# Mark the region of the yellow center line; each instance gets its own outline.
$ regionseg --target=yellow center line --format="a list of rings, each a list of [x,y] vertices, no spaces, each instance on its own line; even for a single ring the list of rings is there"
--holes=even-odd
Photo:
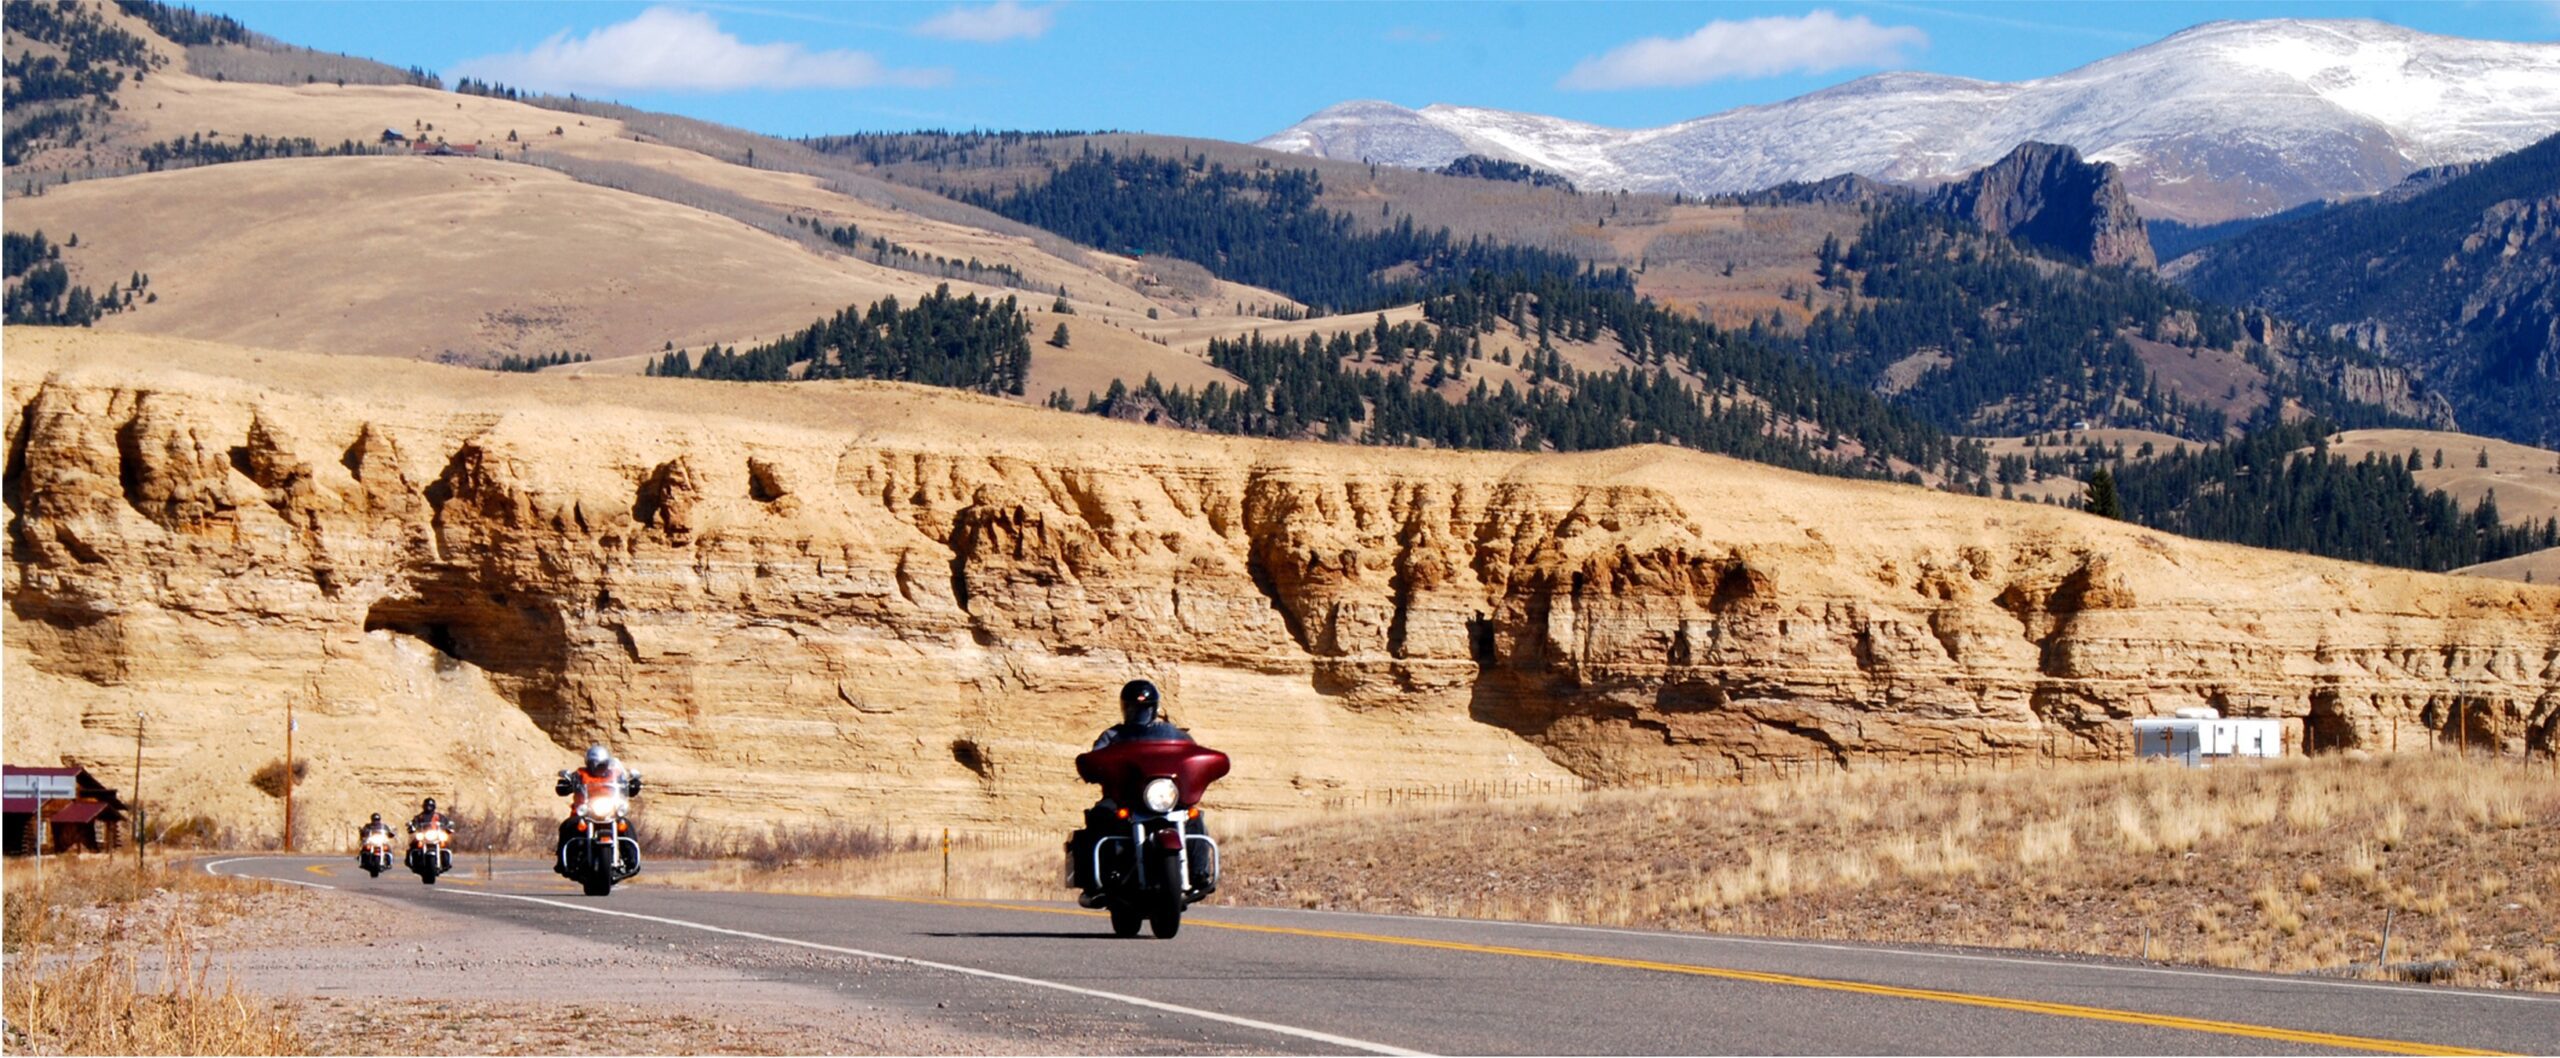
[[[305,870],[309,873],[324,876],[333,876],[333,871],[324,865],[313,864],[305,866]]]
[[[1184,924],[1192,927],[1359,942],[1553,961],[1970,1006],[2010,1011],[2347,1049],[2421,1055],[2499,1055],[2503,1052],[2070,1004],[1786,974],[1549,950],[1379,934],[1191,919]],[[993,902],[903,897],[865,897],[896,902],[1090,916],[1100,912]]]

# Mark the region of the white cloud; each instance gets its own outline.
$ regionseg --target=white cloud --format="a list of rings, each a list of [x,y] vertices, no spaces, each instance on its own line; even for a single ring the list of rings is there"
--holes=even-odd
[[[1561,88],[1592,90],[1687,86],[1720,79],[1766,77],[1792,73],[1815,73],[1850,67],[1888,66],[1901,62],[1905,49],[1927,46],[1927,34],[1910,26],[1879,26],[1863,15],[1843,19],[1829,10],[1816,10],[1800,17],[1775,16],[1734,21],[1718,19],[1684,38],[1644,38],[1577,64],[1559,83]]]
[[[1027,7],[1016,0],[999,0],[992,4],[978,7],[962,6],[952,8],[915,26],[913,31],[924,36],[980,43],[993,43],[1013,39],[1033,39],[1044,35],[1053,25],[1057,3]]]
[[[451,73],[537,90],[598,92],[651,90],[724,91],[755,89],[852,88],[886,85],[919,87],[945,83],[950,75],[944,70],[891,68],[869,53],[847,50],[813,52],[796,43],[748,44],[721,29],[709,15],[670,7],[653,7],[630,20],[573,37],[564,30],[528,51],[485,56],[458,63]]]

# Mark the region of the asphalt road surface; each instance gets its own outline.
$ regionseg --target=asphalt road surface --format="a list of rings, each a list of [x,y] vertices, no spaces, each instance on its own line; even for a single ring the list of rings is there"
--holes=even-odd
[[[504,864],[486,881],[463,871],[432,888],[399,871],[370,880],[343,858],[253,857],[210,861],[206,869],[373,896],[628,946],[642,959],[685,950],[767,948],[839,955],[839,960],[772,960],[766,975],[1011,1035],[1033,1052],[1056,1026],[1117,1026],[1172,1052],[1644,1054],[1665,1053],[1981,1053],[2060,1054],[2550,1053],[2560,1048],[2560,997],[2200,970],[2019,955],[1532,924],[1211,906],[1194,907],[1174,940],[1112,938],[1102,915],[1061,904],[820,897],[676,890],[638,880],[603,898],[586,898],[535,861]]]

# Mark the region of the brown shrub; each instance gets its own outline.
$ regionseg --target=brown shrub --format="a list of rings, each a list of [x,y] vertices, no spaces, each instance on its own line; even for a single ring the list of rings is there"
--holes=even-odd
[[[281,798],[285,791],[285,766],[281,757],[269,761],[254,772],[250,778],[251,785],[267,796]],[[309,769],[309,759],[298,758],[292,763],[292,782],[298,787],[306,780]]]

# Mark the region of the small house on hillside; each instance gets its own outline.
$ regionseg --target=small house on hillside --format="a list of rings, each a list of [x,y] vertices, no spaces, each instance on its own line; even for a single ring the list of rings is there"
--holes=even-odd
[[[0,808],[5,808],[5,853],[12,856],[36,853],[38,840],[47,840],[46,853],[83,849],[102,851],[122,844],[128,810],[114,789],[106,788],[81,767],[28,767],[0,765]]]

